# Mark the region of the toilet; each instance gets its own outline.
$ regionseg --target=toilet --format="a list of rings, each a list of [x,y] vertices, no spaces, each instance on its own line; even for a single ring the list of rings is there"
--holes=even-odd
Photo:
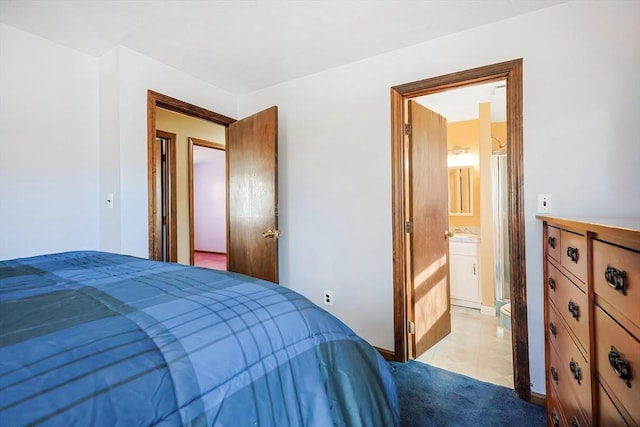
[[[500,320],[503,327],[508,330],[511,330],[511,304],[507,303],[500,308]]]

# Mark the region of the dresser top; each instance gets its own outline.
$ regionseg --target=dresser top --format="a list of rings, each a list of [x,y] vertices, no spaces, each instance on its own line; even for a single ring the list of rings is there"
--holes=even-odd
[[[575,217],[571,216],[565,217],[557,217],[542,215],[536,215],[537,219],[553,224],[597,233],[612,234],[616,235],[623,234],[626,238],[640,239],[640,217]]]

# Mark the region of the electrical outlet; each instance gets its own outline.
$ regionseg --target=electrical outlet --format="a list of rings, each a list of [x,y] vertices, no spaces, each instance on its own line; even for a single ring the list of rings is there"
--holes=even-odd
[[[328,290],[324,290],[323,294],[324,296],[324,304],[330,306],[334,305],[333,304],[333,295],[332,291]]]
[[[550,194],[538,194],[537,212],[540,213],[551,213],[552,211],[552,195]]]

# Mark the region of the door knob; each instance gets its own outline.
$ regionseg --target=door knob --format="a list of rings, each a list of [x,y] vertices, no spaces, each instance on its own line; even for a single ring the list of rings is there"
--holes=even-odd
[[[453,237],[454,235],[454,233],[448,230],[445,230],[445,237]]]
[[[262,237],[265,238],[278,238],[281,234],[282,233],[278,230],[272,230],[270,229],[262,233]]]

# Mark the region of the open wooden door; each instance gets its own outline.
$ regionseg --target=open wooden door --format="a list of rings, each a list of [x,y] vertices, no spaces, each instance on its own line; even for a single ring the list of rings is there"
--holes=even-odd
[[[231,124],[228,129],[227,154],[228,194],[227,213],[228,217],[227,244],[228,270],[278,283],[278,235],[277,146],[277,107],[273,106],[263,111]]]
[[[409,291],[412,296],[408,302],[414,306],[408,310],[409,321],[414,321],[413,343],[410,347],[410,357],[417,357],[451,332],[450,298],[448,254],[448,180],[446,127],[447,123],[445,118],[413,101],[408,102],[410,169],[409,173],[410,189],[408,212],[410,224],[408,233],[410,253]]]

